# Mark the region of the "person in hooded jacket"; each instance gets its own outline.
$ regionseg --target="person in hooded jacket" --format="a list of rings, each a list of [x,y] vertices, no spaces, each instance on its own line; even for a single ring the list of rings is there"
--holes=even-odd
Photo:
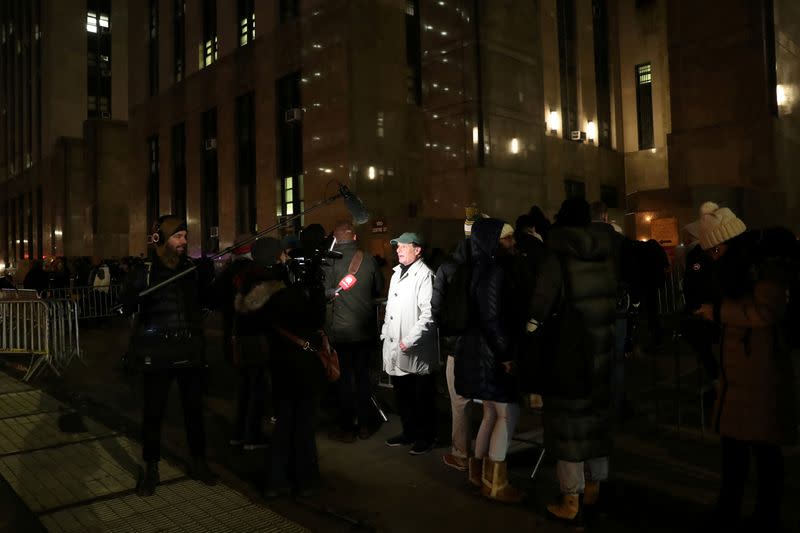
[[[445,373],[451,407],[451,451],[442,456],[444,464],[454,469],[462,472],[467,470],[469,453],[467,406],[471,400],[459,394],[455,389],[455,349],[458,335],[447,331],[443,326],[442,314],[449,287],[458,268],[468,262],[470,257],[470,237],[472,230],[473,221],[468,219],[465,225],[465,239],[461,240],[449,258],[443,262],[437,270],[433,283],[433,290],[431,300],[431,312],[439,330],[440,350],[446,357]]]
[[[472,270],[469,299],[471,307],[468,331],[457,340],[455,363],[455,389],[462,397],[483,400],[483,417],[475,445],[475,457],[469,460],[469,480],[475,485],[480,485],[482,494],[490,499],[517,504],[525,495],[508,483],[506,455],[519,417],[516,383],[514,373],[518,335],[522,330],[513,326],[520,320],[512,314],[516,308],[514,278],[501,264],[500,257],[510,254],[514,245],[513,228],[499,219],[478,219],[473,225],[470,239]]]
[[[577,525],[582,523],[582,506],[596,503],[601,483],[608,477],[608,457],[611,451],[611,363],[614,350],[617,289],[617,271],[610,234],[605,228],[592,227],[589,204],[581,198],[571,198],[563,202],[554,227],[550,230],[547,243],[554,255],[545,260],[534,297],[533,318],[528,324],[528,332],[545,336],[546,353],[549,357],[543,378],[544,424],[545,449],[556,458],[561,497],[559,502],[547,505],[547,510],[552,517]],[[589,479],[585,477],[584,468],[588,469]]]
[[[262,433],[262,420],[265,408],[267,387],[266,373],[270,352],[266,326],[266,305],[273,294],[285,287],[286,268],[277,261],[281,251],[279,240],[266,237],[258,240],[249,247],[250,259],[239,259],[228,268],[236,266],[236,273],[228,280],[233,291],[230,331],[230,361],[237,370],[237,407],[231,444],[235,446],[241,445],[246,452],[266,447],[266,440]]]

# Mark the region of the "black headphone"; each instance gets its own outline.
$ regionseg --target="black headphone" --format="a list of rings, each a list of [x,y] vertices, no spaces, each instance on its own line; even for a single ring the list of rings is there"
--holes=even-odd
[[[148,243],[154,244],[158,246],[162,245],[165,241],[164,237],[161,230],[161,226],[166,219],[172,215],[162,215],[154,222],[149,235],[148,236]]]

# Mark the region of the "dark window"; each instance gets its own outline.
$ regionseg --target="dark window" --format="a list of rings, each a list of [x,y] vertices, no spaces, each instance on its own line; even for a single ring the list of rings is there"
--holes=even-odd
[[[421,42],[420,27],[419,0],[407,0],[407,4],[405,20],[406,36],[407,75],[408,91],[407,102],[414,104],[421,105],[422,95],[421,56]]]
[[[278,200],[277,213],[278,217],[287,217],[295,215],[303,209],[302,193],[303,189],[303,178],[302,155],[303,150],[302,135],[302,125],[300,109],[300,73],[296,72],[279,79],[277,83],[277,123],[278,137],[277,141],[278,173],[278,181],[277,186]],[[298,219],[294,222],[297,230],[303,221]]]
[[[34,220],[33,215],[33,193],[32,191],[27,194],[26,213],[27,222],[26,220],[27,237],[25,242],[27,243],[25,257],[28,259],[34,259],[34,229],[33,224]]]
[[[238,26],[239,42],[240,46],[244,46],[255,39],[255,15],[254,0],[238,0]]]
[[[608,17],[607,0],[592,0],[593,14],[594,56],[597,106],[597,133],[599,146],[611,147],[611,137],[610,133],[611,115],[610,86]]]
[[[159,88],[159,81],[158,77],[159,65],[158,29],[159,19],[158,0],[150,0],[149,11],[148,55],[149,59],[149,95],[157,95]]]
[[[87,36],[87,104],[89,118],[111,118],[111,33],[110,0],[87,0],[87,20],[86,24]]]
[[[569,180],[565,180],[565,194],[567,199],[571,198],[576,197],[585,199],[585,183],[582,181],[567,179]]]
[[[768,107],[773,116],[778,116],[777,74],[775,25],[774,6],[774,0],[765,0],[764,5],[764,22],[765,33],[764,37],[765,45],[765,56],[768,96]]]
[[[558,43],[559,53],[559,67],[561,94],[562,122],[562,134],[565,139],[570,139],[572,131],[578,131],[577,81],[576,30],[576,19],[575,0],[557,0]]]
[[[172,163],[173,167],[172,184],[172,213],[186,220],[186,206],[187,202],[186,198],[187,194],[186,187],[186,147],[185,124],[181,123],[173,127],[172,132]]]
[[[216,252],[219,247],[219,195],[218,172],[218,162],[216,138],[217,134],[217,111],[215,107],[202,114],[202,132],[203,136],[202,157],[203,172],[202,177],[201,204],[201,245],[203,253]]]
[[[44,255],[43,238],[43,204],[42,189],[40,185],[36,190],[36,217],[37,221],[36,228],[37,254],[38,259],[42,259]]]
[[[173,34],[174,42],[174,76],[177,83],[185,77],[185,0],[174,0],[174,6]]]
[[[279,19],[281,23],[287,22],[291,20],[296,19],[299,15],[299,0],[279,0],[278,6],[279,12]]]
[[[650,63],[636,65],[636,92],[638,134],[639,150],[654,148],[653,116],[652,97],[652,71]]]
[[[16,262],[18,257],[17,252],[17,241],[18,237],[17,232],[18,219],[16,209],[16,200],[12,199],[9,203],[10,235],[9,250],[9,258]]]
[[[147,226],[148,230],[160,215],[159,198],[159,141],[158,136],[150,136],[147,140],[149,161],[147,185]]]
[[[618,190],[616,186],[610,186],[602,185],[600,192],[600,198],[603,203],[609,208],[615,208],[619,207],[619,203]]]
[[[18,218],[19,222],[18,227],[18,235],[17,239],[18,247],[18,259],[26,259],[26,253],[25,249],[27,244],[25,234],[25,195],[23,194],[19,196],[17,202]]]
[[[218,52],[217,19],[216,0],[203,0],[203,52],[201,68],[206,67],[210,65],[217,60]]]
[[[238,155],[237,168],[237,233],[243,233],[254,232],[256,228],[256,163],[255,140],[255,122],[254,93],[251,92],[236,98],[236,134]]]

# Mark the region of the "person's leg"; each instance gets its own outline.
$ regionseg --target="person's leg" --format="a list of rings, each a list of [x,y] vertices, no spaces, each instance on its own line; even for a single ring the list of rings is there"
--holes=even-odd
[[[372,401],[372,385],[369,370],[371,357],[374,352],[374,342],[361,342],[356,345],[353,362],[356,393],[356,413],[358,420],[358,425],[362,431],[362,435],[374,431],[377,419]]]
[[[589,475],[589,479],[594,482],[598,482],[607,481],[609,474],[609,459],[607,456],[587,460],[586,464]]]
[[[294,487],[300,490],[308,489],[319,477],[316,442],[315,437],[315,425],[318,396],[312,387],[302,387],[294,400],[295,404],[295,422],[292,441],[294,453],[292,464]]]
[[[431,448],[436,438],[436,406],[435,402],[436,390],[436,373],[434,373],[416,375],[415,400],[415,411],[414,416],[417,429],[417,434],[416,439],[425,443]]]
[[[497,417],[491,434],[488,455],[492,461],[499,462],[504,462],[506,458],[507,453],[520,413],[519,405],[515,403],[499,403],[491,402],[494,406],[494,410]]]
[[[203,412],[204,377],[205,369],[184,369],[176,371],[177,379],[180,390],[188,445],[192,456],[196,458],[204,458],[206,454],[206,443]]]
[[[295,408],[291,393],[292,385],[285,382],[286,377],[278,373],[273,373],[274,396],[276,400],[275,409],[276,422],[271,440],[269,463],[270,463],[269,486],[270,492],[288,490],[290,486],[289,479],[289,461],[292,444],[292,434],[294,426]]]
[[[168,371],[145,371],[142,376],[143,382],[143,393],[142,444],[143,458],[145,462],[158,462],[161,457],[160,453],[161,427],[172,377]]]
[[[583,492],[585,487],[584,462],[571,462],[559,460],[556,467],[556,471],[560,487],[561,494],[579,494]]]
[[[452,418],[452,455],[461,458],[466,458],[468,455],[468,435],[466,409],[467,404],[469,400],[458,394],[455,389],[454,365],[455,359],[453,356],[448,356],[446,366],[446,379],[450,398]]]
[[[356,409],[355,386],[355,353],[356,345],[351,343],[341,343],[336,346],[338,352],[341,374],[339,379],[336,384],[338,392],[339,408],[339,428],[342,433],[348,433],[351,437],[355,424]]]
[[[413,442],[414,436],[413,416],[414,398],[413,389],[414,385],[413,380],[413,375],[406,375],[402,376],[392,376],[391,379],[395,391],[397,406],[401,421],[402,429],[401,434],[395,438],[389,439],[391,441],[397,440],[397,444],[407,444]],[[394,443],[387,441],[387,444],[392,445]]]
[[[236,384],[237,390],[237,396],[236,413],[231,441],[232,445],[242,444],[245,440],[247,413],[250,400],[250,384],[248,378],[248,374],[246,370],[241,368],[237,370],[237,380]]]
[[[746,481],[748,476],[750,451],[748,443],[727,437],[722,437],[721,442],[722,467],[718,505],[719,518],[727,524],[738,524]]]
[[[263,443],[264,439],[262,428],[262,420],[264,415],[266,395],[266,383],[265,370],[261,367],[248,368],[248,383],[249,393],[245,425],[244,440],[246,444],[255,445]]]
[[[475,457],[480,459],[487,457],[489,452],[491,439],[497,419],[496,403],[484,400],[483,405],[483,415],[475,443]]]
[[[784,462],[781,447],[777,445],[763,444],[754,444],[753,447],[756,461],[757,473],[757,489],[756,506],[754,514],[754,522],[764,527],[763,531],[780,531],[781,519],[781,505],[784,488]]]

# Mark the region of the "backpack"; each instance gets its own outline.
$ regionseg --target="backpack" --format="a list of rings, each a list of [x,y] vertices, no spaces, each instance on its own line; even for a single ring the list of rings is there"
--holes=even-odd
[[[470,323],[470,288],[473,270],[473,264],[469,261],[457,265],[447,286],[441,305],[437,322],[441,336],[459,336],[467,333]]]

